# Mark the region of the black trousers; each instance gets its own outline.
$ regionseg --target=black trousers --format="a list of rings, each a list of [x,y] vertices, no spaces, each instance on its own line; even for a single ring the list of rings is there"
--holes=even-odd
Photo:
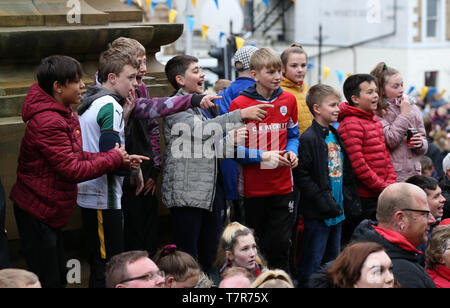
[[[22,248],[24,254],[26,259],[27,266],[29,271],[33,272],[38,276],[43,288],[61,288],[65,287],[67,283],[66,278],[67,273],[65,255],[64,257],[63,239],[61,230],[53,228],[39,221],[25,211],[14,205],[14,211]]]
[[[83,227],[87,236],[88,254],[88,261],[90,265],[90,271],[89,288],[105,288],[105,266],[111,257],[124,251],[123,228],[123,217],[122,210],[99,210],[82,208],[82,213]]]
[[[218,245],[224,224],[226,207],[224,189],[219,185],[217,185],[215,198],[212,212],[203,209],[188,207],[177,207],[171,208],[172,220],[175,243],[180,250],[189,254],[198,260],[205,272],[211,269],[216,257]]]
[[[9,254],[8,243],[7,237],[5,229],[5,207],[6,209],[5,193],[0,179],[0,269],[7,268],[11,267],[10,262]]]
[[[131,190],[125,190],[124,188],[122,199],[122,207],[124,218],[124,243],[126,251],[137,250],[145,250],[149,253],[150,259],[154,256],[158,247],[158,203],[157,198],[150,193],[145,196],[142,192],[138,197],[135,193],[135,189]]]
[[[293,192],[285,195],[253,198],[245,198],[244,203],[246,214],[246,226],[255,231],[256,241],[262,254],[267,260],[269,268],[277,268],[282,269],[289,273],[290,271],[289,260],[291,245],[292,230],[295,216],[294,210],[296,192]]]

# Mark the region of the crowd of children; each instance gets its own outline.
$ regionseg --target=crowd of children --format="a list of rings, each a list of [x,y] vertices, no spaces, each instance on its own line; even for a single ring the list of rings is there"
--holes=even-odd
[[[65,287],[65,263],[61,229],[66,225],[76,204],[81,207],[90,267],[89,287],[156,287],[189,288],[203,286],[304,287],[311,286],[358,287],[401,286],[391,272],[383,276],[385,283],[371,284],[362,278],[370,256],[375,256],[392,268],[390,250],[379,244],[348,246],[341,255],[342,245],[347,245],[359,224],[374,225],[374,229],[390,243],[395,236],[375,224],[380,216],[380,195],[395,183],[406,181],[423,189],[428,197],[429,208],[398,210],[428,213],[428,237],[435,241],[448,241],[448,232],[433,236],[431,230],[442,220],[448,217],[449,207],[443,196],[450,185],[450,158],[442,159],[442,183],[416,177],[430,169],[423,158],[429,147],[421,110],[404,95],[403,79],[400,72],[381,61],[370,74],[354,74],[343,84],[344,102],[338,90],[322,83],[309,88],[304,81],[308,65],[308,55],[300,45],[292,44],[280,56],[270,48],[242,47],[234,57],[238,78],[217,95],[204,95],[204,74],[196,58],[188,55],[176,56],[166,64],[165,72],[176,93],[166,98],[151,98],[143,79],[146,72],[146,49],[135,39],[117,38],[101,55],[94,85],[88,87],[85,96],[80,63],[68,56],[51,56],[42,60],[37,72],[37,83],[32,86],[23,106],[22,116],[27,125],[20,151],[16,182],[11,193],[23,251],[29,270],[37,275],[43,287]],[[156,182],[162,174],[161,200],[170,209],[173,244],[158,250],[157,230],[158,222]],[[450,265],[447,252],[443,251],[438,273],[448,273]],[[344,277],[346,263],[356,265],[351,277]],[[165,141],[164,164],[161,158],[160,139],[162,133]],[[436,274],[436,264],[428,260],[430,274]],[[70,106],[81,103],[77,115]],[[156,118],[164,117],[161,132]],[[224,228],[230,212],[232,222]],[[399,226],[400,236],[406,228]],[[360,257],[352,264],[352,256]]]

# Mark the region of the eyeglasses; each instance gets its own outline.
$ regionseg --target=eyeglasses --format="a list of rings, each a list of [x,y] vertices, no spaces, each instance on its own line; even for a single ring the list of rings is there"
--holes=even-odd
[[[144,275],[132,278],[129,278],[121,281],[120,284],[136,280],[143,280],[150,281],[155,280],[158,278],[156,277],[161,277],[164,281],[165,279],[165,275],[164,271],[160,271],[162,270],[155,272],[151,272]]]
[[[428,217],[430,215],[430,211],[429,210],[425,210],[411,209],[401,209],[401,211],[405,211],[416,212],[424,214],[425,217]]]

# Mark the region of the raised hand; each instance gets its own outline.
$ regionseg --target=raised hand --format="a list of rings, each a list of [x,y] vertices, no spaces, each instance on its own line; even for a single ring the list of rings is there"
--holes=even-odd
[[[244,120],[248,120],[252,121],[255,120],[260,122],[261,121],[266,117],[267,113],[268,112],[264,109],[270,108],[274,108],[272,104],[261,104],[249,107],[248,107],[244,109],[241,109],[241,118]]]
[[[220,99],[223,97],[221,96],[207,95],[205,96],[204,96],[200,103],[200,108],[204,110],[214,107],[215,107],[215,104],[212,102],[216,99]]]

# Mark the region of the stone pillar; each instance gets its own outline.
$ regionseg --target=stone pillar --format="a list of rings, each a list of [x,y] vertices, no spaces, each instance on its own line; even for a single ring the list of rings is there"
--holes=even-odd
[[[0,163],[0,175],[7,197],[16,179],[17,159],[21,140],[26,127],[21,118],[21,110],[24,99],[30,87],[35,81],[35,71],[42,58],[55,54],[63,54],[76,58],[82,65],[85,84],[92,84],[100,53],[106,49],[107,44],[121,36],[133,38],[139,41],[147,49],[148,75],[144,80],[147,84],[153,96],[167,96],[172,93],[164,73],[164,67],[156,60],[155,55],[163,46],[174,42],[182,35],[183,24],[150,24],[142,22],[143,16],[142,11],[136,7],[130,7],[119,0],[80,0],[81,12],[80,23],[67,23],[67,15],[73,13],[73,7],[66,7],[68,1],[58,0],[13,0],[0,0],[0,152],[2,156]],[[10,239],[18,238],[11,201],[7,198],[7,227]],[[78,228],[80,224],[78,213],[75,214],[68,228]]]

